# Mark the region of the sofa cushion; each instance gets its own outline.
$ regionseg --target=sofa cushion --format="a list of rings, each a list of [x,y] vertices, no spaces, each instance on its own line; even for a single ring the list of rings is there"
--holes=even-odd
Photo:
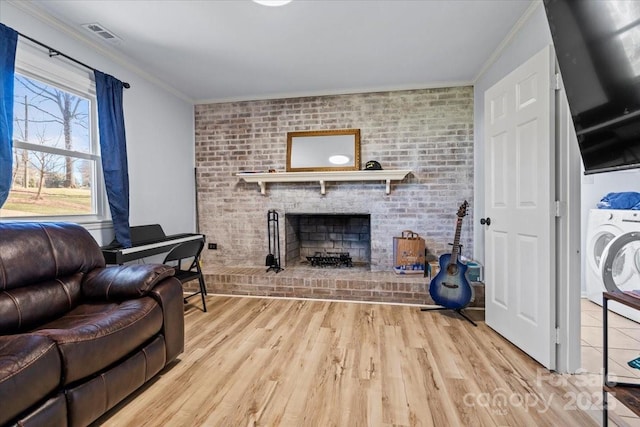
[[[82,304],[63,316],[37,329],[34,333],[49,337],[57,343],[62,358],[63,376],[63,384],[68,384],[97,373],[123,358],[142,345],[161,330],[163,322],[162,311],[157,302],[151,297],[144,297],[119,303]]]
[[[1,222],[0,228],[0,290],[7,290],[74,274],[80,272],[85,273],[97,267],[104,267],[105,261],[99,246],[87,230],[76,224],[64,223],[39,223]]]
[[[38,283],[30,286],[11,289],[0,293],[0,334],[10,334],[32,329],[61,316],[79,304],[81,296],[81,282],[84,276],[81,272],[72,275]]]
[[[24,335],[0,336],[0,407],[0,426],[30,407],[42,400],[60,384],[62,374],[60,357],[55,343],[46,337],[37,335],[23,334]]]

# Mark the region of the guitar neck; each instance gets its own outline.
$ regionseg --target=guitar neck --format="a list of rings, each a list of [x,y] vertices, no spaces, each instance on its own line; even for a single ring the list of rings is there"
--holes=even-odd
[[[462,217],[458,217],[457,220],[455,235],[453,245],[452,251],[451,253],[450,264],[454,265],[458,262],[459,249],[460,245],[459,244],[461,232],[462,221]]]

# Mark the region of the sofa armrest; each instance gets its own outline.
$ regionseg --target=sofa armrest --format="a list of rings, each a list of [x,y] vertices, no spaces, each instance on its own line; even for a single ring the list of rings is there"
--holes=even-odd
[[[114,300],[122,300],[141,297],[147,295],[154,287],[159,282],[168,277],[173,276],[175,271],[172,267],[160,264],[135,264],[133,265],[116,266],[94,269],[87,274],[82,283],[82,293],[84,297],[91,299],[97,299],[109,301]]]
[[[166,365],[174,360],[178,355],[184,351],[185,332],[184,331],[184,310],[183,289],[179,280],[173,277],[169,277],[161,282],[150,292],[150,296],[156,299],[162,308],[163,314],[163,332],[165,337],[166,353]]]

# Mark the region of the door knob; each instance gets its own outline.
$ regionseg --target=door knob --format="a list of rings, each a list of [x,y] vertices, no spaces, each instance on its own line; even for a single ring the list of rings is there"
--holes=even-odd
[[[485,218],[481,218],[480,221],[481,225],[485,225],[490,226],[491,222],[491,220],[488,216],[485,220]]]

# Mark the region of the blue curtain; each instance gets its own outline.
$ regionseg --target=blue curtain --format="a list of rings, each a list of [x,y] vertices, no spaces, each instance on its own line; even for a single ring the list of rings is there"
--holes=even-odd
[[[13,155],[12,151],[13,123],[14,76],[15,62],[15,57],[18,33],[14,30],[0,23],[0,207],[4,204],[9,194],[12,176],[12,161]]]
[[[129,222],[129,185],[123,107],[123,83],[112,76],[95,70],[96,87],[98,110],[99,129],[102,163],[106,189],[113,222],[116,240],[125,248],[131,247],[131,242]]]

